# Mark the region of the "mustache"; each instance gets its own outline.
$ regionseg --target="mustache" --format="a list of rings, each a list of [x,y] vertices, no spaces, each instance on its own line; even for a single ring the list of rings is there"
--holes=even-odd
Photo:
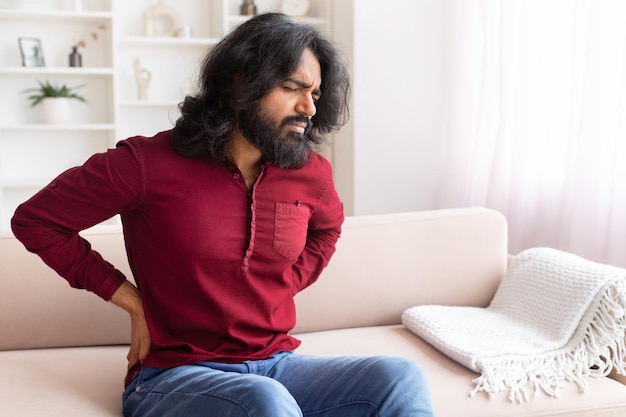
[[[311,118],[309,118],[305,116],[286,116],[282,121],[280,126],[281,128],[286,126],[291,123],[296,122],[306,123],[305,133],[307,132],[312,128],[313,124]]]

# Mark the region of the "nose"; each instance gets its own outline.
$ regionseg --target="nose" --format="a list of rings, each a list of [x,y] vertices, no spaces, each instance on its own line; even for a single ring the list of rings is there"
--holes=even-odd
[[[315,101],[312,95],[308,92],[303,94],[299,99],[295,110],[296,110],[298,114],[311,118],[316,114],[316,106]]]

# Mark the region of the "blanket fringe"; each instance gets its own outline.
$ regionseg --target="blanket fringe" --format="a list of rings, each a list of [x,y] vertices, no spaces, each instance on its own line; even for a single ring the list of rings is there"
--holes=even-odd
[[[586,326],[583,333],[574,335],[565,348],[531,359],[518,356],[509,356],[484,359],[476,362],[476,366],[482,371],[481,375],[474,380],[475,387],[470,393],[471,397],[480,392],[485,392],[491,397],[504,390],[509,389],[509,400],[513,402],[526,402],[530,397],[528,386],[534,387],[534,395],[541,391],[557,399],[565,381],[576,383],[582,392],[586,391],[587,384],[584,378],[588,376],[597,377],[606,376],[614,370],[619,374],[626,375],[626,283],[620,278],[607,285],[601,295],[595,313]]]

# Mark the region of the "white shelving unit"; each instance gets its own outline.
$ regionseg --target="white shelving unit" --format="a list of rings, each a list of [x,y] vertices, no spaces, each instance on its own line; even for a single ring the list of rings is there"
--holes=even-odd
[[[93,153],[105,151],[121,139],[138,134],[150,135],[172,127],[179,114],[177,104],[194,88],[200,63],[209,49],[234,27],[250,17],[239,15],[240,0],[30,0],[0,0],[0,173],[0,230],[9,228],[9,221],[17,205],[28,198],[62,171],[82,163]],[[87,100],[86,104],[76,100],[72,101],[73,121],[67,124],[41,124],[41,108],[31,108],[23,90],[37,86],[37,82],[47,80],[72,86],[83,85],[79,91]],[[43,67],[22,67],[17,37],[31,37],[40,39],[45,63]],[[310,14],[303,19],[325,31],[329,29],[332,0],[312,0]],[[158,5],[172,8],[179,25],[189,28],[185,37],[170,33],[172,20],[160,14],[148,27],[146,23],[149,10]],[[151,74],[146,98],[139,99],[134,64],[137,58],[141,67]],[[72,44],[83,38],[87,46],[81,48],[83,67],[68,67]],[[259,13],[280,10],[280,0],[255,0]]]

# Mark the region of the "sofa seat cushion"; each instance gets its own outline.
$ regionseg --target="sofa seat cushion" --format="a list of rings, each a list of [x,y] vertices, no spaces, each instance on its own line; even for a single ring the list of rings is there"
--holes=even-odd
[[[126,364],[127,346],[103,347],[58,348],[6,351],[0,352],[0,367],[3,383],[0,392],[0,416],[31,417],[76,417],[80,416],[99,417],[121,417],[121,400]]]
[[[473,379],[479,375],[448,358],[430,345],[400,325],[391,325],[316,332],[294,335],[303,342],[297,351],[302,354],[342,355],[373,355],[384,354],[397,355],[411,358],[420,364],[430,382],[436,416],[491,417],[509,416],[514,417],[528,416],[539,417],[609,417],[626,416],[626,386],[608,378],[586,378],[589,384],[587,393],[580,393],[576,384],[566,382],[558,400],[541,393],[526,403],[511,403],[504,392],[491,399],[482,392],[471,398],[468,393],[474,388]]]
[[[505,395],[499,395],[490,400],[486,395],[469,396],[476,374],[449,359],[400,325],[390,325],[315,332],[294,335],[303,342],[298,352],[304,354],[339,355],[366,355],[389,354],[412,358],[420,364],[431,382],[433,400],[437,416],[490,417],[525,417],[622,417],[626,415],[626,386],[607,378],[589,379],[589,390],[582,395],[574,384],[567,383],[558,400],[542,394],[523,404],[510,403]],[[78,416],[101,417],[120,417],[122,387],[126,366],[127,346],[19,350],[0,352],[0,365],[5,383],[0,393],[0,416],[41,417],[69,417]]]

